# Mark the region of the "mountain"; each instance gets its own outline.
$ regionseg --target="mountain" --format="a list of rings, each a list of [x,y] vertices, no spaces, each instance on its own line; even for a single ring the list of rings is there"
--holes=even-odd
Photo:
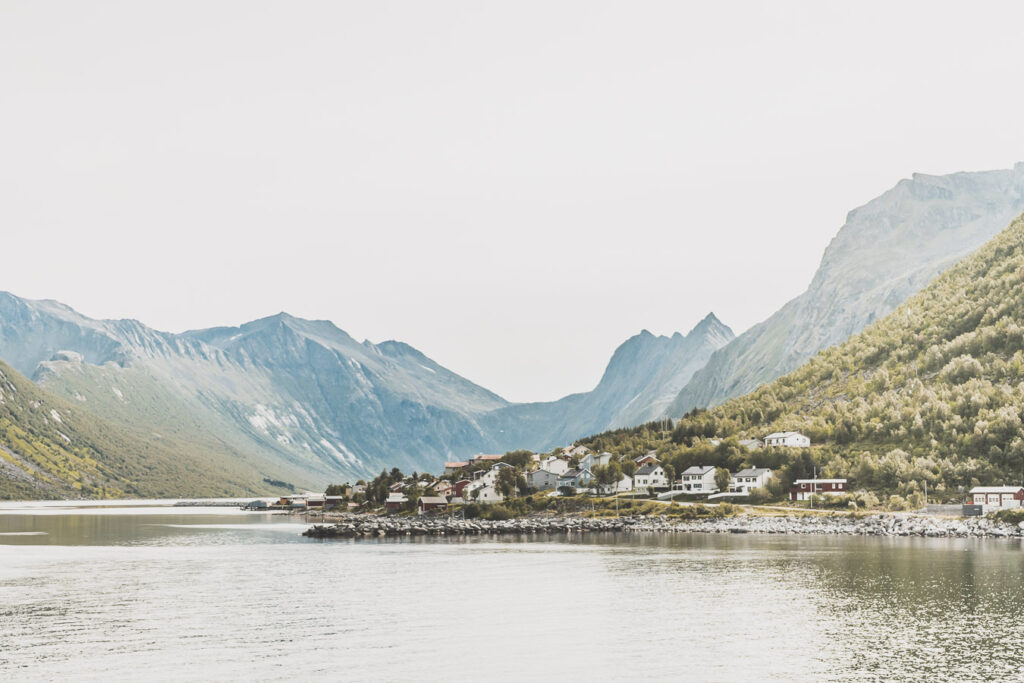
[[[991,238],[1024,209],[1024,162],[1009,170],[963,173],[940,176],[917,174],[867,204],[850,212],[845,224],[827,248],[819,268],[807,290],[763,322],[745,332],[713,355],[680,392],[665,414],[676,418],[693,408],[714,405],[743,394],[794,369],[822,349],[841,342],[889,312],[932,280],[935,276]],[[765,277],[770,277],[773,264],[764,264]]]
[[[331,479],[367,476],[392,465],[410,469],[433,465],[450,455],[495,446],[474,421],[477,415],[508,405],[504,400],[447,370],[405,344],[357,342],[327,321],[305,321],[282,314],[234,328],[220,328],[176,334],[161,333],[134,321],[96,321],[53,301],[30,301],[0,293],[0,355],[48,390],[118,425],[145,428],[178,440],[188,448],[200,448],[216,463],[245,462],[269,479],[304,486],[318,486]]]
[[[686,335],[655,336],[645,331],[619,346],[595,390],[548,403],[512,404],[435,363],[414,348],[399,342],[358,342],[330,322],[302,320],[283,313],[235,327],[224,327],[173,334],[157,331],[133,320],[93,320],[56,301],[29,301],[0,292],[0,355],[46,390],[119,427],[149,431],[220,468],[243,462],[265,480],[298,486],[319,486],[331,480],[365,477],[395,466],[408,470],[435,469],[446,459],[464,458],[481,451],[502,451],[525,446],[544,448],[565,444],[587,432],[655,418],[710,355],[734,336],[712,313]]]
[[[244,495],[268,488],[257,472],[242,462],[214,464],[205,461],[199,453],[181,448],[181,444],[152,433],[115,427],[73,404],[51,395],[6,364],[0,361],[0,499],[20,498],[153,497]]]
[[[712,313],[707,316],[686,335],[656,336],[645,330],[626,341],[616,349],[599,383],[592,391],[568,396],[557,401],[511,405],[483,417],[482,422],[504,448],[526,447],[540,451],[571,442],[582,435],[657,419],[685,384],[713,353],[734,338],[733,332]]]
[[[928,480],[931,490],[950,491],[982,483],[1020,483],[1024,470],[1024,219],[1023,215],[974,254],[961,261],[883,319],[842,344],[822,352],[795,371],[740,397],[704,412],[695,412],[680,421],[675,436],[681,444],[703,436],[756,436],[775,431],[798,430],[810,436],[816,448],[742,456],[747,459],[778,458],[805,473],[815,464],[827,476],[843,476],[864,487],[906,493]]]

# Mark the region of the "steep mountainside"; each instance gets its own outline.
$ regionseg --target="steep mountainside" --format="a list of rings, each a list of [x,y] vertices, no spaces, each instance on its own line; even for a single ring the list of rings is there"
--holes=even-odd
[[[5,363],[0,362],[0,499],[17,498],[152,497],[228,495],[243,495],[267,488],[257,471],[243,462],[215,464],[206,461],[195,450],[184,449],[181,444],[159,435],[114,427],[79,407],[47,393]]]
[[[850,477],[859,486],[884,489],[928,481],[931,487],[968,486],[975,483],[1020,483],[1024,472],[1024,215],[977,252],[950,269],[885,318],[839,346],[824,351],[797,370],[747,395],[683,418],[676,431],[677,442],[708,436],[753,436],[775,431],[797,430],[811,436],[818,465],[827,474]]]
[[[582,435],[647,421],[659,416],[695,372],[705,364],[712,353],[734,338],[733,332],[712,313],[685,335],[655,336],[645,330],[625,342],[615,351],[597,387],[590,392],[575,394],[553,402],[512,405],[484,417],[482,421],[497,437],[502,448],[526,447],[541,450],[570,442]]]
[[[676,418],[692,408],[715,405],[728,398],[738,396],[792,370],[823,348],[839,343],[887,313],[931,281],[935,275],[987,241],[1024,209],[1024,164],[1016,164],[1015,169],[939,176],[916,174],[864,206],[850,212],[846,223],[826,250],[821,265],[806,292],[717,352],[681,391],[666,413]],[[764,264],[765,277],[771,277],[771,264]]]

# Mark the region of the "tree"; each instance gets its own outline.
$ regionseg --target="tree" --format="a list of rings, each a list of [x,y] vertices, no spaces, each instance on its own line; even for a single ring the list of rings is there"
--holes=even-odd
[[[636,471],[637,467],[636,463],[631,459],[627,458],[622,462],[620,466],[623,473],[627,476],[632,477]]]
[[[503,498],[510,498],[516,496],[519,486],[519,481],[520,477],[519,472],[516,468],[510,467],[503,467],[499,471],[495,481],[494,488]]]
[[[721,468],[716,468],[714,475],[714,482],[719,491],[727,491],[731,482],[731,475],[728,469]]]

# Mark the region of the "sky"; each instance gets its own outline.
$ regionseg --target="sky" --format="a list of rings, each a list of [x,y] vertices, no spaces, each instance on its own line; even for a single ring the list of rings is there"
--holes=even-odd
[[[303,1],[52,2],[4,0],[0,13],[0,289],[28,298],[55,298],[94,318],[131,317],[168,332],[237,323],[280,312],[332,321],[358,339],[405,341],[453,370],[513,401],[547,400],[594,387],[615,347],[644,328],[658,334],[685,333],[711,310],[738,334],[804,290],[846,214],[912,174],[1007,168],[1024,159],[1024,2],[899,2],[480,2]],[[768,273],[757,264],[784,257],[792,266]]]

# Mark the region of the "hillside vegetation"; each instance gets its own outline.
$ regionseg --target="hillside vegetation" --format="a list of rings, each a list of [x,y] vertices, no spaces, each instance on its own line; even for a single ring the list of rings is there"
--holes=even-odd
[[[841,345],[827,349],[795,371],[752,392],[711,409],[691,411],[679,421],[669,438],[654,425],[600,435],[580,442],[615,451],[657,448],[676,468],[699,463],[729,466],[752,465],[778,467],[787,479],[810,475],[817,466],[819,475],[848,477],[852,486],[885,493],[915,494],[927,482],[931,491],[951,496],[960,488],[977,484],[1018,483],[1024,473],[1024,216],[980,249],[941,275],[916,296]],[[787,430],[802,431],[816,444],[810,449],[767,449],[747,452],[736,440]],[[718,445],[711,445],[710,438],[723,439]]]
[[[255,473],[210,466],[156,435],[147,438],[110,425],[78,407],[49,394],[4,363],[0,361],[0,499],[47,498],[160,497],[226,495],[239,495],[268,488]]]

